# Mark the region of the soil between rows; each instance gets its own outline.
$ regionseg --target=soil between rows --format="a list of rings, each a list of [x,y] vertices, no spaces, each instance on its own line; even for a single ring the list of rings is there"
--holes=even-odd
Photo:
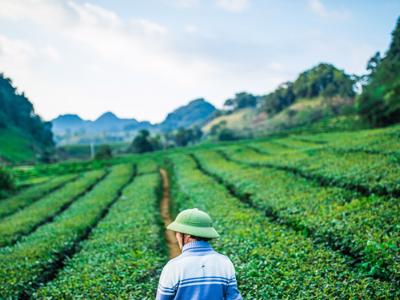
[[[166,227],[168,225],[173,222],[172,221],[170,213],[170,187],[168,175],[167,171],[164,169],[160,169],[160,173],[162,178],[163,194],[160,205],[160,210],[161,216]],[[170,258],[174,258],[181,254],[178,244],[176,240],[174,232],[170,230],[165,230],[165,236],[169,252]]]

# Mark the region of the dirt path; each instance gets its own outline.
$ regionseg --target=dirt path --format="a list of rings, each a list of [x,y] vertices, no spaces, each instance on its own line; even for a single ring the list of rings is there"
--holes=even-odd
[[[160,173],[162,177],[163,185],[163,196],[161,201],[160,208],[161,216],[166,227],[168,225],[172,222],[169,209],[170,205],[170,188],[168,175],[166,169],[160,169]],[[165,230],[165,235],[169,251],[170,259],[180,255],[181,252],[175,237],[175,233],[169,230]]]

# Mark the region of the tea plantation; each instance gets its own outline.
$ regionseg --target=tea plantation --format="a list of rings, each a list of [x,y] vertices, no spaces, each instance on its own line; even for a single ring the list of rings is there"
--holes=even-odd
[[[15,170],[18,177],[34,182],[8,198],[0,200],[0,299],[154,299],[161,269],[170,257],[170,241],[166,238],[161,208],[163,199],[167,199],[171,218],[185,208],[197,207],[209,212],[221,237],[211,243],[216,250],[229,256],[235,265],[239,289],[245,299],[400,299],[400,126],[342,133],[301,134],[228,143],[205,145],[116,158],[98,163],[41,165],[27,171]],[[168,173],[168,182],[159,174],[162,168]]]

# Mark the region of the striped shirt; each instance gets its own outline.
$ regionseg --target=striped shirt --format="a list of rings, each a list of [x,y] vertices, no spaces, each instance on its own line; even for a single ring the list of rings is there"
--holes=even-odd
[[[196,241],[184,245],[181,255],[169,261],[164,267],[162,271],[157,292],[156,300],[198,300],[202,299],[213,300],[220,300],[224,299],[231,300],[240,300],[242,298],[238,290],[235,275],[235,270],[233,265],[229,258],[214,251],[207,241]]]

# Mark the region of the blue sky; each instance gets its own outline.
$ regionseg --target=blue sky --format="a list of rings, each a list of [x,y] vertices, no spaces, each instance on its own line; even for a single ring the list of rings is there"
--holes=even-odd
[[[122,117],[134,117],[140,120],[161,121],[171,110],[201,96],[219,107],[228,98],[241,91],[263,94],[271,91],[281,82],[295,79],[300,72],[321,62],[330,62],[349,73],[363,74],[368,59],[377,51],[386,51],[390,41],[390,36],[400,12],[400,1],[390,0],[377,1],[373,0],[356,1],[300,0],[273,1],[267,0],[110,0],[86,1],[74,0],[0,0],[0,71],[11,77],[16,85],[25,92],[34,104],[36,111],[47,120],[64,113],[77,113],[85,118],[93,119],[106,111],[111,111]]]

